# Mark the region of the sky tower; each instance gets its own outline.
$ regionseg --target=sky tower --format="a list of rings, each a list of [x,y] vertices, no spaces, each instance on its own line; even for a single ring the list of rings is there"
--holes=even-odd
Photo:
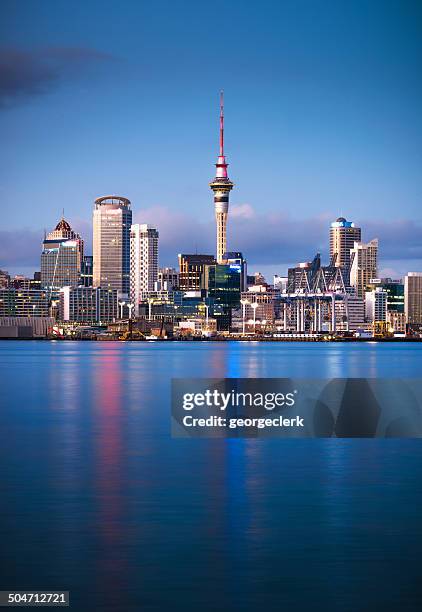
[[[217,263],[223,263],[223,256],[227,251],[227,222],[229,203],[229,194],[234,185],[228,177],[227,170],[228,165],[225,158],[224,151],[224,104],[223,91],[220,95],[220,143],[218,159],[216,165],[216,175],[214,180],[210,183],[210,187],[214,193],[215,212],[217,236]]]

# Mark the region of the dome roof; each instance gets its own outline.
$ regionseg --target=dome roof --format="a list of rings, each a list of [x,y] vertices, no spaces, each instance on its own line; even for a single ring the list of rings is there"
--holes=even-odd
[[[63,217],[56,226],[55,231],[64,231],[71,232],[71,228],[68,222],[67,222]]]
[[[344,217],[340,217],[335,221],[340,222],[346,222],[346,219]]]

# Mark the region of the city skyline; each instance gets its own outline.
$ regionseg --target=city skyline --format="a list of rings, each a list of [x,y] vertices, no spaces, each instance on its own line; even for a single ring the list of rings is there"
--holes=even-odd
[[[160,230],[161,266],[175,266],[177,252],[209,252],[214,245],[214,221],[208,185],[217,142],[216,106],[219,89],[225,89],[229,162],[236,185],[231,198],[228,247],[245,253],[251,270],[271,276],[319,251],[328,258],[327,225],[341,215],[366,228],[365,240],[380,238],[380,261],[385,274],[396,276],[422,268],[421,179],[420,173],[422,126],[419,110],[422,90],[418,76],[422,67],[422,46],[417,25],[420,9],[407,2],[395,9],[382,3],[338,9],[334,4],[306,3],[304,12],[288,2],[276,6],[272,2],[246,12],[237,2],[224,4],[225,18],[232,19],[233,31],[215,58],[214,38],[207,10],[187,2],[182,8],[163,3],[172,26],[162,25],[158,9],[129,2],[126,16],[111,2],[103,12],[97,4],[71,12],[62,2],[24,5],[5,3],[0,88],[1,117],[8,146],[1,156],[4,175],[1,195],[7,207],[1,234],[0,265],[13,273],[27,273],[36,268],[42,231],[54,227],[62,207],[74,230],[85,237],[90,252],[91,201],[106,193],[118,193],[133,201],[134,222],[152,224]],[[104,38],[103,31],[113,23],[117,36]],[[160,44],[154,43],[160,27]]]

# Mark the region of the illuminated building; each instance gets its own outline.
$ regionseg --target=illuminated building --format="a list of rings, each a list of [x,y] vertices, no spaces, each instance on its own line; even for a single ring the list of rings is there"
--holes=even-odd
[[[354,223],[349,221],[342,217],[339,217],[335,222],[331,223],[330,230],[330,258],[336,267],[341,267],[347,270],[350,268],[350,252],[354,247],[354,242],[361,242],[361,228],[355,227]]]
[[[93,286],[117,290],[125,295],[129,295],[130,279],[130,230],[132,223],[131,203],[129,199],[118,196],[105,196],[96,199],[94,204],[93,219]]]
[[[130,239],[130,297],[132,302],[135,306],[135,314],[139,315],[139,304],[142,293],[154,290],[158,277],[158,242],[159,234],[156,229],[146,224],[135,224],[131,226]]]
[[[118,291],[111,289],[88,287],[78,286],[80,287],[65,287],[60,290],[60,304],[59,308],[60,320],[64,322],[95,323],[102,323],[111,322],[118,318]]]
[[[69,285],[74,286],[79,285],[83,256],[83,242],[79,235],[72,230],[68,222],[63,217],[53,231],[46,236],[43,242],[43,248],[41,256],[41,288],[47,290],[49,294],[56,293],[61,287]]]
[[[422,324],[422,272],[409,272],[405,277],[404,287],[405,301],[405,306],[406,322],[410,324]]]
[[[49,313],[49,298],[46,290],[36,289],[17,289],[13,287],[0,289],[0,317],[48,317]]]
[[[373,279],[377,277],[378,243],[378,239],[374,239],[367,243],[355,242],[351,254],[350,283],[355,289],[358,297],[364,298],[366,289]]]
[[[216,263],[214,255],[192,254],[178,254],[179,266],[179,287],[181,291],[201,290],[202,283],[205,267]]]

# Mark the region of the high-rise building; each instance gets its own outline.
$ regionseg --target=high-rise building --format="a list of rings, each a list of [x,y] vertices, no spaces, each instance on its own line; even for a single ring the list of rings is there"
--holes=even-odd
[[[80,282],[80,278],[83,256],[83,242],[80,236],[72,230],[68,222],[63,217],[56,226],[54,230],[47,235],[44,240],[42,245],[41,264],[41,288],[47,290],[50,295],[65,286],[77,286]]]
[[[158,278],[158,242],[159,234],[156,229],[146,224],[135,224],[131,226],[130,239],[130,297],[132,302],[135,306],[135,314],[139,315],[139,303],[143,293],[153,291]]]
[[[215,212],[217,236],[217,263],[223,264],[224,260],[223,256],[227,251],[227,224],[229,204],[229,195],[234,185],[228,177],[227,164],[224,153],[224,113],[223,92],[221,92],[220,101],[220,145],[219,154],[216,165],[216,175],[214,179],[210,184],[210,187],[214,193]]]
[[[385,322],[387,319],[387,291],[380,287],[375,287],[377,288],[365,292],[365,315],[368,322],[376,323],[377,322]]]
[[[334,265],[337,267],[341,267],[347,270],[350,268],[350,252],[354,247],[354,242],[361,242],[361,228],[355,226],[353,222],[347,221],[344,217],[339,217],[336,221],[331,223],[330,230],[330,258],[331,260],[335,259]]]
[[[215,257],[212,255],[196,254],[178,254],[179,266],[179,288],[183,291],[200,290],[203,284],[202,281],[204,273],[205,267],[216,263]]]
[[[129,199],[118,196],[105,196],[96,199],[94,204],[93,219],[93,286],[98,287],[114,289],[124,294],[129,295],[130,279],[130,230],[132,223],[131,203]]]
[[[214,308],[214,315],[217,320],[217,328],[220,330],[229,330],[232,318],[232,309],[238,308],[240,304],[242,281],[241,270],[228,264],[215,264],[206,266],[203,279],[203,288],[207,290],[208,297],[212,298],[221,308],[219,313]]]
[[[364,298],[366,289],[370,282],[377,277],[378,242],[377,238],[368,243],[356,242],[351,250],[351,258],[352,262],[350,272],[350,284],[354,287],[358,297]]]
[[[405,309],[406,321],[410,324],[422,324],[422,272],[409,272],[405,277],[404,281]]]

